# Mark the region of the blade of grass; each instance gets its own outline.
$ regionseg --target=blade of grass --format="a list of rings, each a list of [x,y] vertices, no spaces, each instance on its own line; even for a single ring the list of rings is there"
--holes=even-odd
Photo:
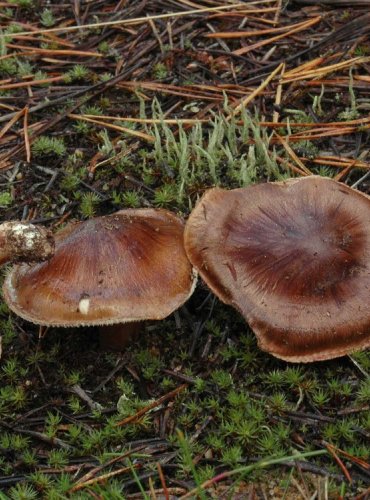
[[[202,500],[206,500],[207,498],[204,491],[203,484],[201,482],[192,458],[191,451],[189,445],[186,440],[184,434],[179,430],[177,430],[178,439],[179,443],[182,453],[184,464],[186,466],[191,470],[194,480],[197,485],[192,491],[196,498],[200,498]],[[188,494],[183,497],[186,498]]]
[[[136,472],[135,468],[138,468],[138,466],[134,466],[129,460],[129,468],[130,468],[135,480],[135,481],[139,488],[143,496],[143,500],[151,500],[149,496],[146,493]]]

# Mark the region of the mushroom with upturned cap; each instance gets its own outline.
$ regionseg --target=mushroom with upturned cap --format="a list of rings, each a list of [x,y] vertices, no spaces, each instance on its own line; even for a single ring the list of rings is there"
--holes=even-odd
[[[370,346],[370,197],[337,181],[317,176],[311,176],[284,182],[268,183],[228,191],[216,188],[207,191],[190,216],[185,229],[185,248],[191,262],[211,289],[222,301],[235,307],[245,318],[257,336],[260,347],[277,357],[292,362],[307,362],[335,358]]]
[[[79,326],[128,324],[128,329],[122,327],[120,332],[102,332],[101,337],[105,346],[119,349],[131,333],[133,324],[150,319],[163,319],[184,303],[194,290],[196,277],[188,260],[183,245],[183,235],[184,225],[181,219],[168,211],[160,209],[127,209],[108,216],[99,217],[83,222],[71,224],[55,235],[56,248],[54,257],[47,262],[30,266],[16,265],[6,278],[3,289],[5,301],[14,312],[25,319],[37,324],[68,327]]]
[[[54,240],[51,232],[43,226],[37,226],[31,223],[16,221],[10,221],[0,224],[0,265],[15,261],[28,262],[43,261],[51,257],[54,251]]]

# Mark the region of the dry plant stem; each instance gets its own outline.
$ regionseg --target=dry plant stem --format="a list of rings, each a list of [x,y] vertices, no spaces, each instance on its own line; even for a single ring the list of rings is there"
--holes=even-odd
[[[187,388],[189,384],[182,384],[182,385],[162,396],[156,400],[145,407],[140,409],[135,415],[131,415],[116,423],[114,426],[121,426],[126,425],[137,420],[144,415],[149,411],[160,406],[166,401],[175,397],[181,392]]]
[[[104,482],[108,479],[119,475],[124,474],[132,470],[131,467],[126,466],[117,470],[101,475],[83,483],[77,485],[70,491],[76,491],[91,485],[94,484]],[[136,469],[140,467],[140,464],[136,464],[132,466]]]
[[[125,349],[131,342],[135,340],[143,327],[144,323],[141,321],[133,322],[101,326],[99,328],[99,341],[100,345],[103,350],[120,351]]]
[[[92,400],[88,394],[82,389],[82,387],[77,384],[75,384],[71,387],[70,391],[75,394],[89,406],[92,411],[100,411],[104,408],[100,404]]]
[[[98,473],[102,471],[105,468],[123,460],[133,454],[141,451],[145,449],[145,444],[136,448],[131,449],[123,454],[116,457],[106,462],[99,466],[95,467],[88,472],[83,476],[79,478],[76,484],[70,489],[70,493],[78,490],[82,488],[90,481],[95,477],[96,478]]]
[[[173,12],[157,15],[148,16],[125,20],[119,20],[87,24],[85,25],[61,27],[21,32],[14,35],[14,38],[27,35],[43,34],[59,32],[65,32],[109,26],[122,25],[132,25],[149,22],[149,20],[170,18],[187,16],[188,15],[218,11],[233,9],[244,7],[244,2],[235,4],[213,7],[196,9],[180,12]],[[0,33],[0,39],[6,36]],[[258,4],[261,2],[252,2],[250,4]],[[274,1],[270,0],[267,3]]]

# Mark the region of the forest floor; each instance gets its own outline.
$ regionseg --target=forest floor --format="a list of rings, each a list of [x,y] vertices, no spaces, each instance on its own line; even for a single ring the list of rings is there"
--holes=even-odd
[[[370,193],[370,25],[369,2],[263,0],[238,2],[231,0],[76,0],[69,2],[34,0],[0,1],[0,220],[22,219],[43,223],[54,231],[69,222],[109,214],[123,208],[163,207],[186,218],[204,191],[215,185],[231,188],[313,174],[331,177]],[[0,300],[0,499],[66,498],[127,499],[209,498],[226,499],[367,499],[370,489],[369,443],[370,433],[370,355],[364,352],[320,363],[290,364],[261,351],[243,318],[235,310],[217,300],[201,282],[187,304],[164,321],[148,323],[141,336],[121,354],[101,351],[95,328],[60,329],[40,327],[17,318]]]

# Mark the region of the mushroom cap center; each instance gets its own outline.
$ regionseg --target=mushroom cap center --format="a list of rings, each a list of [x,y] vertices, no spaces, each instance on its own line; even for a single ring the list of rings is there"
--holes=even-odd
[[[301,206],[299,215],[295,214],[291,207],[287,209],[283,206],[273,212],[261,208],[257,217],[247,220],[232,220],[226,227],[229,237],[226,245],[231,257],[240,264],[263,290],[272,288],[283,297],[305,297],[306,300],[315,301],[319,298],[330,296],[341,303],[350,291],[345,285],[346,281],[355,276],[361,267],[361,257],[366,238],[361,226],[362,222],[339,207],[335,207],[328,211],[317,205],[315,212],[310,206]]]

